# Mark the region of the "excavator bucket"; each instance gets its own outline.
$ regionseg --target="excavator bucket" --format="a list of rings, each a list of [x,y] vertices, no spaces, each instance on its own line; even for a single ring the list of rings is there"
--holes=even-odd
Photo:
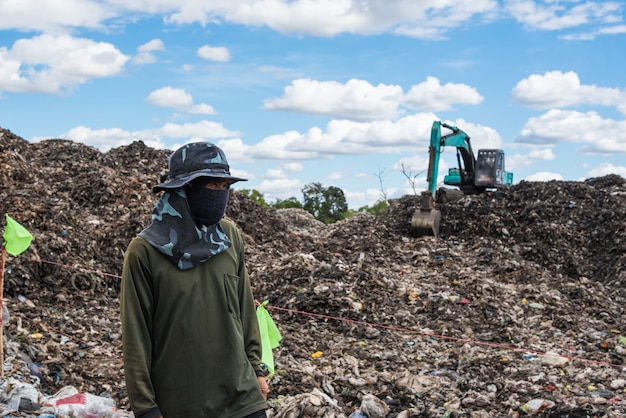
[[[440,236],[439,231],[441,216],[441,212],[435,208],[433,196],[428,192],[424,192],[421,197],[421,201],[420,208],[414,212],[411,222],[412,227],[414,227],[417,233],[421,235],[433,235],[438,239]]]

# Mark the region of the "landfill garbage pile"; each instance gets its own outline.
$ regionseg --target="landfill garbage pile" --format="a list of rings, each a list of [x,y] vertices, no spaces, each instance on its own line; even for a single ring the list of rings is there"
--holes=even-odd
[[[578,182],[522,182],[504,191],[471,196],[442,205],[441,239],[416,235],[408,223],[419,202],[415,195],[393,200],[385,213],[376,216],[363,212],[327,226],[300,209],[277,210],[258,205],[241,193],[233,192],[226,215],[239,225],[245,240],[251,279],[258,302],[268,301],[267,308],[283,337],[274,352],[275,372],[271,378],[268,416],[278,418],[313,417],[626,417],[626,182],[621,176],[611,175]],[[4,278],[4,365],[0,388],[0,406],[14,416],[75,416],[54,406],[64,395],[85,401],[74,408],[103,407],[111,417],[131,416],[123,376],[118,296],[123,253],[129,240],[148,224],[156,197],[150,190],[167,164],[168,150],[154,150],[139,142],[104,152],[67,140],[50,140],[31,144],[7,130],[0,130],[0,207],[35,236],[29,249],[18,257],[7,257]]]

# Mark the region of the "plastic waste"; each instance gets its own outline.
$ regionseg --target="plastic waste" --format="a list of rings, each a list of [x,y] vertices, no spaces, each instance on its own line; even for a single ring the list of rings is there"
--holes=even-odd
[[[527,402],[519,408],[523,411],[528,414],[532,414],[542,410],[551,408],[555,406],[555,403],[549,400],[538,398],[540,399],[533,399]]]
[[[564,365],[568,363],[569,359],[558,354],[553,352],[546,352],[542,357],[542,362],[545,364],[556,366],[560,366]]]
[[[72,386],[66,386],[52,396],[47,396],[39,392],[34,385],[21,382],[13,378],[7,378],[0,387],[0,416],[6,416],[23,410],[27,410],[38,413],[37,418],[57,417],[72,418],[131,418],[135,416],[131,411],[118,410],[113,399],[107,397],[94,395],[80,392]]]
[[[610,387],[613,389],[621,389],[626,387],[626,379],[616,379],[612,381],[611,380]]]
[[[2,324],[3,326],[8,323],[9,323],[10,319],[10,316],[9,311],[6,305],[7,304],[2,304]]]
[[[20,358],[24,361],[32,375],[36,377],[41,380],[42,378],[41,370],[41,366],[33,361],[26,353],[20,351],[18,354]]]
[[[527,352],[523,354],[523,359],[529,361],[536,361],[538,358],[537,354],[529,352]]]
[[[1,387],[0,400],[0,416],[5,416],[20,410],[20,404],[27,402],[34,405],[39,403],[40,397],[39,393],[33,385],[21,382],[13,378],[7,378],[3,383]]]
[[[368,418],[383,418],[387,416],[390,412],[390,408],[381,400],[372,394],[365,394],[361,400],[360,411],[365,414]]]
[[[66,386],[52,396],[47,398],[46,410],[41,412],[53,412],[58,416],[89,418],[112,418],[133,417],[132,413],[118,410],[113,399],[101,396],[80,392],[75,388],[71,386]],[[47,408],[52,408],[52,410],[48,411]]]

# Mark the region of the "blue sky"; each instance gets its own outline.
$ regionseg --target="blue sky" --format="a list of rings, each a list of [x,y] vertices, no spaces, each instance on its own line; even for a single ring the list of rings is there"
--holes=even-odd
[[[414,192],[407,177],[415,179],[418,192],[425,189],[430,126],[437,119],[457,126],[470,135],[473,148],[503,148],[508,171],[512,171],[516,180],[578,180],[615,173],[626,177],[626,3],[622,1],[533,0],[404,0],[124,0],[0,0],[0,126],[31,142],[60,137],[93,146],[103,151],[139,140],[154,148],[174,149],[187,141],[209,140],[224,148],[234,174],[250,179],[234,188],[258,189],[269,202],[294,196],[301,201],[303,187],[312,182],[342,188],[352,209]],[[454,149],[445,150],[439,180],[456,162]]]

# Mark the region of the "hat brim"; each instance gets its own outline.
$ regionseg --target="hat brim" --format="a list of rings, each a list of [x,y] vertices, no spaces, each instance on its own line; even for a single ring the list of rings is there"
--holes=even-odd
[[[157,193],[161,191],[167,190],[171,190],[183,187],[188,184],[195,179],[203,177],[210,178],[222,179],[230,181],[233,183],[241,181],[247,181],[247,179],[232,176],[227,174],[215,173],[208,174],[204,173],[194,173],[194,174],[187,176],[169,180],[169,181],[155,185],[152,189],[152,193]]]

